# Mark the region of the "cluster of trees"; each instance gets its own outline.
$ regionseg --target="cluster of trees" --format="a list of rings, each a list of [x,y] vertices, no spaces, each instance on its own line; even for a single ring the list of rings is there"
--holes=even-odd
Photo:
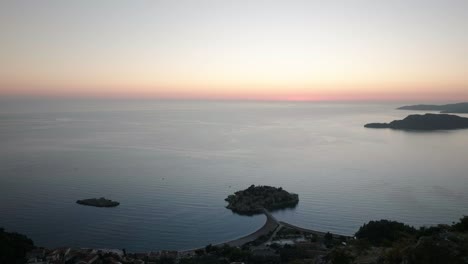
[[[452,228],[454,231],[463,232],[468,232],[468,216],[464,216],[459,222],[453,224]]]
[[[412,227],[399,222],[386,220],[382,220],[378,221],[370,221],[369,223],[365,224],[356,232],[355,237],[359,239],[366,239],[373,245],[378,246],[391,245],[391,243],[404,237],[410,236],[414,235],[417,231],[416,229]]]
[[[468,216],[465,216],[458,222],[451,225],[441,225],[430,227],[422,227],[418,229],[398,222],[385,220],[376,221],[372,221],[362,226],[356,234],[357,241],[353,242],[357,253],[365,252],[365,247],[370,248],[370,246],[387,248],[386,253],[382,257],[382,263],[432,264],[447,263],[458,264],[467,263],[468,257]]]

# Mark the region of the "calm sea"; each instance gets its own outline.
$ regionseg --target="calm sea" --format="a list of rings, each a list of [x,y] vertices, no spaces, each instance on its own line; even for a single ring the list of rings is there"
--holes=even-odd
[[[468,212],[468,130],[429,132],[411,132],[365,129],[364,123],[400,119],[413,112],[394,110],[399,104],[239,102],[125,101],[5,101],[0,102],[0,227],[29,235],[38,245],[50,247],[66,246],[81,247],[122,248],[132,251],[143,251],[165,249],[187,249],[240,237],[259,228],[266,218],[262,215],[253,217],[238,216],[226,209],[224,199],[228,194],[253,184],[280,186],[301,196],[298,208],[274,213],[278,219],[309,228],[351,235],[365,222],[384,218],[401,221],[415,226],[454,222]],[[117,208],[96,208],[77,205],[75,200],[102,196],[122,202]]]

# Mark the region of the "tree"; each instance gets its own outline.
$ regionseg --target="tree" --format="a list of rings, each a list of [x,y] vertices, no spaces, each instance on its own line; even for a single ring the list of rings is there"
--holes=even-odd
[[[460,232],[464,232],[468,231],[468,216],[463,216],[465,217],[461,218],[459,222],[453,225],[453,229],[456,231]]]

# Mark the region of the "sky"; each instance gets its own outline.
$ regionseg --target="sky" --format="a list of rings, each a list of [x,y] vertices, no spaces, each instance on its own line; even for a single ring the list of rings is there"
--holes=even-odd
[[[468,0],[394,0],[390,1],[360,0],[325,1],[273,0],[209,0],[125,1],[111,0],[49,1],[0,0],[0,96],[28,96],[207,99],[304,100],[468,100]]]

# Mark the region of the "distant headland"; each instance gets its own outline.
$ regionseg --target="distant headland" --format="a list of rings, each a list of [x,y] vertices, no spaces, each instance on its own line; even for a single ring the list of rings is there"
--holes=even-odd
[[[93,198],[89,199],[77,200],[76,203],[83,205],[99,207],[115,207],[119,205],[121,203],[114,201],[110,200],[103,197],[99,198]]]
[[[442,113],[468,113],[468,102],[463,102],[461,103],[450,104],[440,105],[433,105],[423,104],[415,105],[403,106],[396,109],[400,110],[409,110],[430,111],[439,111]]]
[[[273,210],[277,209],[292,208],[298,205],[299,199],[297,194],[287,192],[280,187],[279,188],[268,186],[259,186],[251,185],[250,187],[244,190],[235,192],[234,194],[228,196],[225,200],[230,204],[226,207],[236,213],[241,214],[249,215],[262,213],[263,209]]]
[[[395,120],[389,123],[370,123],[365,125],[366,128],[388,128],[400,130],[423,130],[427,131],[436,130],[446,130],[461,129],[468,128],[468,118],[466,118],[454,115],[444,114],[426,114],[422,115],[410,115],[402,120]]]

